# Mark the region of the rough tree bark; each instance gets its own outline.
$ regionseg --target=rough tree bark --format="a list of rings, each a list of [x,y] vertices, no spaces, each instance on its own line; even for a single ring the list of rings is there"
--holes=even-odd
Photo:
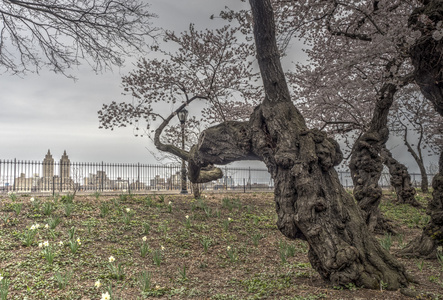
[[[396,202],[403,204],[409,204],[415,207],[421,207],[420,203],[415,199],[416,192],[411,183],[411,178],[409,174],[408,170],[406,166],[402,164],[392,157],[392,153],[385,147],[381,149],[381,157],[385,166],[388,168],[390,175],[390,184],[395,190],[397,198]]]
[[[200,187],[198,183],[192,183],[192,190],[193,196],[196,200],[197,199],[201,198],[201,191]]]
[[[410,54],[415,70],[415,80],[425,97],[432,102],[437,112],[443,116],[443,40],[437,40],[433,38],[432,32],[436,30],[437,23],[443,21],[443,1],[439,0],[422,0],[424,6],[417,9],[413,12],[409,20],[409,25],[413,28],[420,31],[422,35],[410,49]],[[430,258],[435,258],[436,247],[443,244],[443,154],[441,152],[439,162],[439,173],[434,176],[432,183],[433,191],[431,200],[428,205],[427,214],[431,216],[429,224],[423,229],[421,238],[411,242],[401,253],[410,256],[418,256]],[[423,16],[427,16],[432,22],[421,23]]]
[[[363,213],[363,217],[371,232],[376,232],[393,231],[387,220],[382,215],[379,209],[379,205],[382,197],[382,189],[378,184],[383,168],[383,160],[380,154],[386,143],[389,137],[389,131],[387,126],[389,110],[394,100],[394,95],[397,90],[397,86],[391,83],[386,83],[380,90],[378,99],[376,104],[371,122],[368,130],[358,138],[353,147],[349,166],[354,186],[354,196]]]
[[[213,171],[212,165],[247,159],[260,159],[265,163],[275,182],[275,199],[278,218],[277,227],[287,238],[307,240],[310,246],[309,255],[312,266],[320,273],[323,278],[335,285],[345,285],[349,283],[368,288],[380,288],[382,282],[387,284],[389,289],[395,289],[408,284],[409,278],[402,265],[383,249],[368,229],[354,200],[343,188],[333,167],[342,160],[342,154],[337,143],[318,130],[309,130],[302,116],[292,103],[282,68],[275,38],[274,24],[272,7],[269,0],[250,0],[254,19],[254,32],[257,49],[257,56],[266,95],[261,105],[255,108],[248,122],[227,122],[205,130],[200,137],[198,144],[193,147],[189,154],[189,176],[192,182],[203,182],[202,168],[208,168]]]
[[[443,153],[441,153],[439,161],[439,173],[435,175],[432,184],[433,189],[432,198],[428,205],[426,212],[430,217],[430,221],[423,230],[420,238],[412,240],[406,247],[399,252],[400,255],[411,257],[422,257],[428,259],[436,259],[437,249],[438,245],[443,245]]]

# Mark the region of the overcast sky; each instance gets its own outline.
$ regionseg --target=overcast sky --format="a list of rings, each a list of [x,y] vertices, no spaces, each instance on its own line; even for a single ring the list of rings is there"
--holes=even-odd
[[[65,149],[72,162],[100,162],[131,163],[135,162],[158,163],[146,148],[156,151],[151,141],[147,138],[133,137],[132,128],[116,129],[114,131],[99,129],[97,111],[101,109],[103,103],[127,101],[121,94],[121,77],[133,69],[131,62],[135,62],[137,58],[127,59],[126,67],[102,74],[96,74],[86,65],[72,71],[71,74],[77,77],[77,81],[43,70],[39,75],[29,74],[23,76],[1,75],[0,88],[0,159],[42,160],[49,148],[55,160],[59,160]],[[226,6],[237,8],[243,4],[246,8],[247,3],[242,3],[238,0],[211,1],[205,0],[189,0],[183,1],[169,0],[151,0],[151,10],[160,17],[153,21],[156,26],[179,32],[187,29],[190,23],[195,23],[198,29],[217,26],[217,22],[209,19],[210,14],[217,15]],[[398,147],[393,152],[396,157],[409,163],[412,172],[418,170],[407,152]],[[395,141],[390,143],[392,148],[400,142]]]
[[[133,162],[156,163],[156,159],[145,148],[156,149],[148,138],[135,138],[131,128],[110,130],[99,129],[97,111],[101,109],[103,103],[127,101],[121,94],[121,77],[133,69],[132,63],[137,58],[127,59],[125,67],[121,69],[114,69],[112,73],[96,74],[86,65],[69,72],[77,77],[77,81],[43,70],[39,75],[29,74],[20,77],[2,74],[0,84],[0,159],[42,160],[49,148],[57,161],[65,149],[72,161],[85,162],[105,161],[110,162]],[[179,32],[187,29],[190,23],[195,23],[197,28],[202,29],[216,25],[209,18],[211,14],[217,14],[227,5],[238,7],[243,4],[238,0],[214,1],[209,6],[207,0],[176,1],[150,0],[152,11],[160,17],[153,20],[155,26]]]

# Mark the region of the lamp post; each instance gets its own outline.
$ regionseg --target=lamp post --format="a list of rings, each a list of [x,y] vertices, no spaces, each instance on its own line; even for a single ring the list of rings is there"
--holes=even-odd
[[[180,121],[181,125],[182,145],[182,150],[186,149],[185,148],[185,123],[188,115],[188,111],[184,108],[178,112],[177,113],[178,118]],[[186,176],[187,178],[185,161],[186,160],[182,159],[181,174],[181,184],[182,188],[180,193],[182,194],[186,194],[188,193],[187,189],[187,185],[186,180],[187,182]]]

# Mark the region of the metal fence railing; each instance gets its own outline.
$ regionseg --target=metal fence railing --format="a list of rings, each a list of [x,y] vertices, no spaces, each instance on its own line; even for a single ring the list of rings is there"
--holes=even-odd
[[[137,192],[158,192],[163,191],[172,192],[181,190],[181,165],[173,165],[128,164],[108,163],[79,163],[67,161],[50,161],[50,162],[14,160],[0,160],[0,192],[36,193],[91,192],[120,192],[124,191]],[[272,191],[274,187],[274,182],[266,169],[248,168],[233,168],[224,165],[222,168],[224,175],[222,179],[200,185],[201,190],[221,191],[226,190],[239,191]],[[352,180],[349,172],[337,172],[343,187],[352,188]],[[389,174],[384,172],[380,180],[380,185],[385,188],[390,187]],[[420,186],[421,180],[420,174],[411,174],[412,181],[415,186]],[[429,175],[429,182],[432,182],[433,175]],[[188,190],[192,187],[188,181]]]
[[[181,165],[174,165],[126,164],[99,162],[101,163],[80,163],[67,161],[63,162],[51,161],[49,162],[14,160],[0,160],[0,192],[37,193],[88,192],[116,192],[129,191],[133,192],[178,191],[182,190],[181,181]],[[273,190],[273,181],[266,169],[241,168],[233,168],[223,167],[224,177],[216,181],[199,185],[201,189],[218,191],[225,190],[236,190],[240,191],[253,190]],[[191,185],[188,181],[188,189],[191,190]]]

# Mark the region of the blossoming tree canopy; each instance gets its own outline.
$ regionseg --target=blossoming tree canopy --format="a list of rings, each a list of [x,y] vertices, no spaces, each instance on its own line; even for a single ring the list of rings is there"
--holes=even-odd
[[[146,135],[154,138],[154,131],[159,125],[167,132],[162,138],[165,143],[178,145],[179,127],[171,121],[175,114],[184,107],[195,107],[195,113],[200,112],[198,120],[194,115],[187,122],[186,130],[188,136],[192,132],[199,132],[210,124],[233,120],[244,120],[248,118],[255,104],[262,94],[261,86],[250,84],[258,80],[258,74],[253,68],[253,61],[252,57],[253,45],[238,40],[239,29],[226,26],[216,30],[209,30],[199,31],[191,24],[188,31],[177,34],[173,32],[165,32],[165,49],[178,49],[174,51],[169,51],[157,46],[152,49],[162,58],[143,58],[139,60],[134,71],[123,77],[123,83],[124,93],[133,97],[134,101],[130,103],[125,102],[105,104],[99,114],[100,123],[103,128],[112,128],[133,125],[137,135]],[[169,105],[171,109],[169,114],[165,114],[165,104]],[[195,101],[200,101],[199,105],[191,104]]]

